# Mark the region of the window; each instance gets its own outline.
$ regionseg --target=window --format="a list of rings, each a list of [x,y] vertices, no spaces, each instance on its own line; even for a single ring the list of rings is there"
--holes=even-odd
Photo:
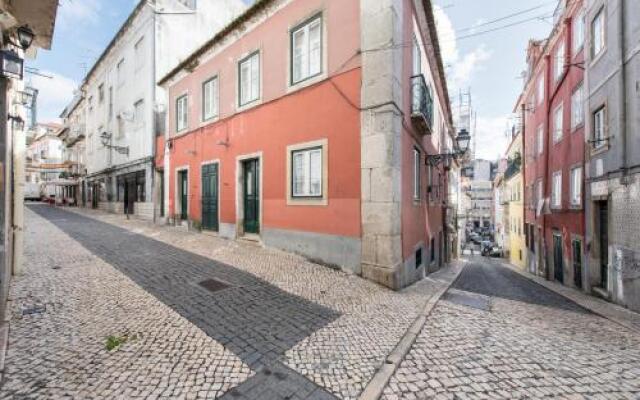
[[[258,51],[239,62],[239,105],[242,106],[259,99],[260,93],[259,87],[260,85],[260,67],[259,65],[260,61]]]
[[[582,167],[576,167],[571,170],[570,183],[571,181],[571,190],[570,197],[572,206],[581,206],[582,177]]]
[[[142,37],[135,43],[134,47],[135,59],[135,70],[137,71],[143,67],[144,65],[145,58],[145,54],[144,37]]]
[[[553,120],[554,124],[553,137],[555,143],[561,140],[563,135],[563,107],[561,103],[554,112],[554,118]]]
[[[413,41],[413,74],[416,75],[421,74],[421,53],[419,43],[417,37],[414,36]]]
[[[202,88],[202,103],[203,113],[202,117],[204,121],[214,118],[218,115],[218,79],[219,78],[215,77],[210,79],[203,83]]]
[[[108,94],[108,117],[110,121],[113,117],[113,87],[109,87]]]
[[[558,81],[562,76],[564,72],[565,62],[565,48],[564,43],[560,43],[556,49],[554,63],[554,75],[555,81]]]
[[[98,87],[98,99],[99,103],[103,103],[104,99],[104,84],[100,84]]]
[[[584,43],[584,31],[585,25],[584,18],[585,18],[583,13],[579,13],[581,14],[576,15],[573,22],[573,55],[577,54],[582,48]]]
[[[292,197],[322,197],[322,188],[323,184],[322,147],[309,149],[292,151]]]
[[[583,96],[583,87],[582,82],[577,88],[572,95],[571,102],[571,124],[572,130],[579,126],[584,122]]]
[[[187,114],[188,116],[188,110],[187,103],[188,99],[186,94],[179,97],[176,101],[176,126],[178,132],[183,130],[187,128],[188,119]]]
[[[134,123],[137,128],[143,127],[144,123],[144,100],[138,100],[134,105]]]
[[[120,87],[124,85],[125,79],[125,60],[123,57],[118,63],[116,69],[117,67],[117,81],[118,87]]]
[[[420,183],[420,173],[421,155],[419,150],[415,148],[413,149],[414,161],[414,200],[419,200],[421,192]]]
[[[591,43],[591,57],[594,58],[599,55],[604,48],[605,44],[604,12],[604,8],[602,8],[596,15],[592,21],[591,26],[591,34],[592,38]]]
[[[537,85],[537,100],[538,104],[539,104],[543,103],[544,97],[544,91],[545,89],[544,84],[545,78],[544,80],[544,75],[541,74],[541,75],[538,80]]]
[[[593,147],[598,148],[602,147],[605,143],[605,106],[603,106],[597,110],[593,114]]]
[[[538,207],[538,206],[543,199],[543,191],[542,180],[538,180],[536,184],[536,207]]]
[[[415,264],[416,268],[420,268],[418,267],[422,266],[422,248],[420,248],[416,250],[415,255]]]
[[[292,74],[291,83],[294,84],[317,75],[321,73],[322,65],[322,20],[321,16],[316,16],[302,25],[294,29],[291,34],[291,68]]]
[[[544,149],[544,132],[543,125],[540,125],[537,130],[537,152],[539,155],[543,153]]]
[[[557,208],[561,208],[561,202],[562,180],[562,172],[558,171],[553,174],[552,181],[553,186],[552,187],[552,207]]]
[[[196,0],[179,0],[180,2],[181,3],[187,7],[193,10],[195,10],[197,5]]]

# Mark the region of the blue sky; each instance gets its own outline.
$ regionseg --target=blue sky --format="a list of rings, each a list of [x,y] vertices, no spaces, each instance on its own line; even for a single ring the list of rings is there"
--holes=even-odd
[[[551,29],[551,18],[539,18],[550,16],[555,6],[556,0],[434,0],[435,10],[443,55],[452,100],[456,100],[459,89],[471,89],[477,117],[477,156],[494,159],[506,149],[507,141],[504,132],[515,101],[522,87],[522,81],[518,77],[525,67],[525,52],[528,39],[545,37]],[[138,0],[60,0],[60,4],[53,43],[51,51],[40,51],[37,58],[27,64],[54,78],[49,79],[32,75],[28,77],[41,92],[39,99],[39,121],[55,120],[71,97],[76,86],[135,6]],[[490,22],[531,8],[535,9],[494,23]],[[514,26],[483,34],[481,32],[510,25]]]

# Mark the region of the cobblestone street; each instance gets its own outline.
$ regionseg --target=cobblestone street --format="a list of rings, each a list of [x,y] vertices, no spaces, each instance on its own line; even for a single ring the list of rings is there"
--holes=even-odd
[[[117,215],[79,211],[73,212],[43,205],[33,205],[27,211],[25,274],[15,277],[10,295],[12,316],[4,383],[0,393],[1,398],[78,398],[212,398],[219,397],[265,399],[355,399],[435,291],[445,283],[429,278],[397,294],[360,278],[311,263],[300,257],[240,242],[159,226]],[[122,344],[109,352],[105,346],[108,336],[124,339]]]
[[[636,333],[587,311],[562,297],[491,261],[478,258],[467,266],[454,285],[436,306],[413,346],[395,373],[385,390],[382,398],[386,400],[407,399],[503,399],[526,398],[607,399],[640,399],[640,338]]]

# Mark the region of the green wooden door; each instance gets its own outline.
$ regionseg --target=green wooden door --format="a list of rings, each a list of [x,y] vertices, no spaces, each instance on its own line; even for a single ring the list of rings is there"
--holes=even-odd
[[[180,219],[185,221],[188,217],[188,171],[184,171],[179,171],[179,175],[178,179],[179,185],[180,207]]]
[[[203,229],[218,231],[218,164],[210,164],[202,166],[202,225]]]
[[[244,182],[244,199],[243,203],[244,207],[244,233],[259,233],[260,228],[259,223],[259,212],[260,208],[259,199],[259,165],[257,159],[253,159],[244,162],[243,166]]]

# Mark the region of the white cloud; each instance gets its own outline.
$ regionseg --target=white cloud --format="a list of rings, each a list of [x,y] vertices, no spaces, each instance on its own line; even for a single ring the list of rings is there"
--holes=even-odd
[[[507,115],[492,117],[477,117],[476,140],[476,146],[475,157],[483,159],[495,160],[504,155],[511,138],[507,133],[510,119],[513,115],[509,114]]]
[[[72,29],[80,25],[90,24],[94,25],[99,22],[101,7],[101,2],[98,0],[64,0],[60,2],[58,17],[56,23],[58,27],[65,29]]]
[[[33,74],[30,85],[38,89],[37,106],[38,122],[57,121],[60,114],[66,105],[72,100],[74,92],[78,84],[75,81],[65,76],[47,71],[40,71],[42,74],[52,76],[51,79]]]
[[[468,87],[473,75],[473,74],[482,69],[483,63],[491,58],[491,53],[483,43],[470,52],[461,56],[457,44],[455,29],[448,15],[439,6],[434,6],[434,12],[443,62],[446,68],[449,92],[454,94],[458,89]]]

